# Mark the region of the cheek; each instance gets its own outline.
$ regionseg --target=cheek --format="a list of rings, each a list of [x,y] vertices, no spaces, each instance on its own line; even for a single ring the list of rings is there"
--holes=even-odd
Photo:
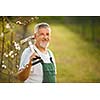
[[[51,37],[49,37],[49,41],[51,41]]]
[[[42,40],[42,38],[40,37],[36,39],[38,40],[36,41],[41,42]]]

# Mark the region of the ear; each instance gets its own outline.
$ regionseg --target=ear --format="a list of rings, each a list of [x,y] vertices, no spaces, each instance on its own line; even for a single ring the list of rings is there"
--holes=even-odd
[[[34,33],[34,37],[36,40],[36,33]]]

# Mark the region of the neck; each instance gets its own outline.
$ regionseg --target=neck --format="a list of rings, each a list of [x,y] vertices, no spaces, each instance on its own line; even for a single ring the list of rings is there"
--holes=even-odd
[[[40,47],[36,42],[35,46],[43,53],[47,53],[47,48],[44,48]]]

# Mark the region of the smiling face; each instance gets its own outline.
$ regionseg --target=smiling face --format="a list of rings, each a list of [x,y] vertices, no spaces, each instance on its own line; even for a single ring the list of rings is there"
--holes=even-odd
[[[51,39],[51,33],[50,33],[48,28],[41,27],[41,29],[40,27],[38,31],[35,35],[36,43],[36,45],[40,48],[46,49],[49,45],[49,43]]]

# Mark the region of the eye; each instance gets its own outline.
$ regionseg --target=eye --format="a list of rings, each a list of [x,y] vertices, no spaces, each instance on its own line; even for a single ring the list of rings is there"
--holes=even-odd
[[[41,36],[45,35],[43,34],[45,33],[40,33]]]
[[[49,33],[46,33],[47,36],[49,36]]]

